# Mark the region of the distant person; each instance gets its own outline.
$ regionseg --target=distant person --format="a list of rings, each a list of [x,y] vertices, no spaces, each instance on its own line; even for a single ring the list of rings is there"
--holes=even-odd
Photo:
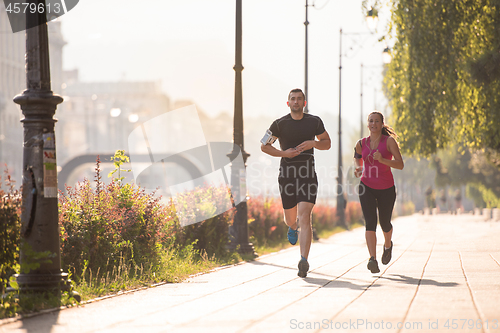
[[[365,236],[370,258],[366,267],[373,273],[380,272],[376,258],[376,245],[377,209],[378,211],[378,220],[383,231],[385,241],[383,249],[382,262],[385,266],[391,261],[393,245],[392,239],[393,229],[391,222],[392,213],[396,197],[396,191],[391,168],[404,169],[404,163],[399,148],[395,131],[384,123],[384,117],[382,113],[375,111],[368,116],[368,128],[370,133],[368,137],[360,139],[356,144],[354,157],[356,166],[355,171],[355,176],[361,179],[359,186],[359,197],[366,224]]]
[[[455,201],[455,212],[456,214],[460,214],[463,210],[462,203],[462,198],[461,191],[460,189],[456,189],[454,197]]]
[[[434,208],[433,201],[433,196],[434,192],[431,186],[429,186],[425,192],[426,204],[427,208],[431,209]]]
[[[444,211],[448,211],[447,206],[447,199],[446,192],[443,188],[440,192],[440,198],[439,196],[440,204],[440,211],[442,207],[443,212]]]
[[[292,89],[289,94],[287,104],[290,109],[290,113],[274,121],[262,140],[261,150],[269,155],[281,158],[278,181],[284,213],[284,220],[288,227],[287,235],[289,242],[294,246],[300,238],[300,250],[301,258],[298,264],[298,276],[305,278],[309,269],[308,257],[312,240],[311,214],[315,203],[318,189],[318,183],[314,165],[314,148],[321,150],[329,150],[332,143],[321,119],[317,116],[304,113],[303,109],[306,104],[305,96],[301,89]],[[281,149],[271,146],[277,138]]]

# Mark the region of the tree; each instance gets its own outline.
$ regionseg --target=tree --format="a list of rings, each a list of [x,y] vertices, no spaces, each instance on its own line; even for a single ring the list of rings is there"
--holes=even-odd
[[[388,66],[384,79],[385,89],[393,114],[392,121],[400,134],[402,152],[412,155],[429,157],[441,148],[446,148],[456,144],[463,144],[467,147],[484,151],[491,161],[500,167],[500,99],[500,87],[500,0],[393,0],[392,5],[392,15],[389,25],[390,37],[396,40],[392,53],[393,59]]]
[[[436,170],[436,177],[435,182],[438,187],[445,187],[447,186],[458,187],[462,185],[467,185],[467,196],[475,201],[476,206],[481,207],[485,206],[490,207],[500,207],[500,170],[488,160],[486,154],[480,150],[475,151],[454,145],[451,149],[441,150],[435,155],[432,161],[432,165]]]

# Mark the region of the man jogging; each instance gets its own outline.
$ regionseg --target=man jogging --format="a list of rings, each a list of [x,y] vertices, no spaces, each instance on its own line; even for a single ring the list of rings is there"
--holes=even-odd
[[[281,158],[280,168],[278,180],[284,213],[285,222],[288,226],[288,240],[294,246],[300,238],[300,248],[301,258],[298,265],[299,271],[297,276],[306,277],[309,269],[309,264],[307,260],[312,240],[311,214],[315,203],[318,190],[318,183],[314,165],[314,148],[321,150],[330,150],[331,141],[322,121],[319,117],[304,113],[303,109],[306,104],[305,96],[301,89],[293,89],[289,94],[287,104],[291,112],[283,117],[275,120],[262,140],[261,150],[269,155]],[[271,145],[278,138],[281,150]]]

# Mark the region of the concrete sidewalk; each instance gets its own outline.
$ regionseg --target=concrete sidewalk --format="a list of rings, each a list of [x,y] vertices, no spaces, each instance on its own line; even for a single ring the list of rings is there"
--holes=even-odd
[[[309,260],[311,268],[307,278],[297,278],[298,246],[261,258],[255,261],[217,270],[211,273],[198,276],[179,284],[169,284],[81,306],[1,325],[0,332],[265,332],[500,332],[500,222],[483,221],[478,217],[467,215],[443,215],[431,216],[416,215],[395,219],[394,224],[394,241],[393,260],[386,266],[381,264],[382,233],[378,231],[378,259],[381,273],[371,274],[366,267],[368,255],[364,239],[364,228],[341,233],[313,244]]]

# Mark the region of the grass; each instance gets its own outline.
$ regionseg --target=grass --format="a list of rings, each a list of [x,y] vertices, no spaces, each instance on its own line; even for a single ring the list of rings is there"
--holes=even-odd
[[[140,288],[149,287],[159,283],[177,283],[182,281],[194,274],[207,272],[217,267],[237,262],[243,259],[236,254],[234,254],[222,259],[218,259],[214,257],[208,258],[205,254],[201,254],[190,246],[178,251],[171,249],[164,252],[159,263],[145,267],[138,267],[122,262],[110,272],[103,274],[96,272],[89,271],[84,273],[75,289],[80,294],[83,302],[99,297],[116,293],[122,291],[132,290]]]
[[[3,295],[0,303],[0,319],[2,319],[41,311],[49,309],[60,308],[61,306],[70,307],[78,304],[77,300],[68,292],[64,292],[60,294],[48,293],[43,293],[25,292],[21,294],[13,292],[11,293],[7,293]]]

